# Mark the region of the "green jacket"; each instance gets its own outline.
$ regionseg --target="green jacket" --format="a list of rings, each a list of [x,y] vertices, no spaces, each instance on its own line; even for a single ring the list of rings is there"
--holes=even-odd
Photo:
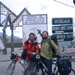
[[[49,39],[46,39],[42,41],[41,46],[41,47],[40,51],[41,50],[40,52],[41,56],[49,60],[53,58],[53,55],[51,47],[49,41]],[[55,41],[51,40],[51,44],[58,56],[60,53],[60,51],[58,47],[54,42]]]

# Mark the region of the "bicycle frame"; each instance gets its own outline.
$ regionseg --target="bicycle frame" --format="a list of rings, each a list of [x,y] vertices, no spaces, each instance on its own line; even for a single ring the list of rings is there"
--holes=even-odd
[[[21,61],[25,61],[17,54],[15,54],[11,52],[12,58],[14,56],[16,57],[12,59],[12,61],[19,62],[22,66],[25,70],[25,62],[21,63]]]

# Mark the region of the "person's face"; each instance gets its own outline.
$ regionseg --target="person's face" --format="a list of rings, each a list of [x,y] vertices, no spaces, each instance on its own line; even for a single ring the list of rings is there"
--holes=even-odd
[[[31,34],[29,38],[32,42],[33,41],[35,40],[35,36]]]
[[[42,32],[42,37],[48,37],[47,33],[45,31],[43,34]]]

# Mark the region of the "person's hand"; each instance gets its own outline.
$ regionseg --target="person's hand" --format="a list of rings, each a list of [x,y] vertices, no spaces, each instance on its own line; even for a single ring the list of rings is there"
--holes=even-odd
[[[34,52],[32,52],[32,54],[37,54]]]
[[[40,55],[36,55],[36,58],[40,59]]]

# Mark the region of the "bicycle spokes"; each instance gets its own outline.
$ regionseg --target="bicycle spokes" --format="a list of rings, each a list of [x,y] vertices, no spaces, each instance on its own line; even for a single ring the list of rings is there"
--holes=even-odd
[[[12,62],[8,67],[6,73],[6,75],[12,75],[14,71],[16,63],[17,62],[12,61]]]

